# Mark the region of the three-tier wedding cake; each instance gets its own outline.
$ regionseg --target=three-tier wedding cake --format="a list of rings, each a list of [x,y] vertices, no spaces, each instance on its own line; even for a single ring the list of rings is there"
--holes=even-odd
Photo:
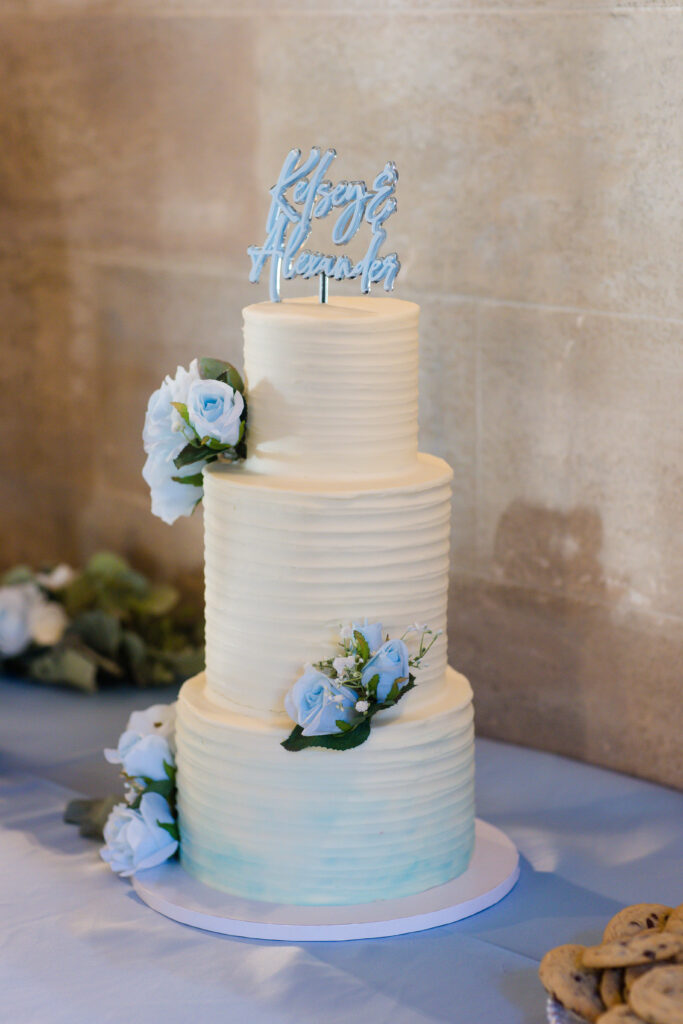
[[[364,297],[258,303],[244,309],[244,361],[248,401],[248,458],[238,466],[215,461],[204,470],[206,586],[206,671],[182,686],[177,713],[177,791],[181,862],[187,871],[210,886],[253,899],[293,904],[353,904],[417,893],[449,881],[467,869],[474,842],[472,691],[466,679],[447,666],[446,624],[452,469],[441,459],[417,452],[418,305],[403,300]],[[310,748],[293,751],[280,745],[293,725],[285,711],[285,697],[306,664],[327,657],[347,623],[378,622],[386,634],[402,635],[416,620],[442,632],[415,676],[416,687],[376,718],[367,741],[348,750]]]

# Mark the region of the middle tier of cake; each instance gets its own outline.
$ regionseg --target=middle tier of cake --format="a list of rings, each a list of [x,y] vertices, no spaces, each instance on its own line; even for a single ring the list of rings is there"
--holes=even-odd
[[[282,712],[285,693],[302,672],[305,664],[334,655],[340,627],[365,618],[382,623],[386,635],[400,636],[415,622],[443,631],[418,676],[420,699],[428,700],[442,685],[447,662],[446,623],[449,559],[451,469],[441,458],[419,454],[414,469],[376,483],[322,482],[310,483],[285,477],[269,477],[215,462],[205,471],[206,629],[206,685],[212,696],[243,714],[266,718]]]

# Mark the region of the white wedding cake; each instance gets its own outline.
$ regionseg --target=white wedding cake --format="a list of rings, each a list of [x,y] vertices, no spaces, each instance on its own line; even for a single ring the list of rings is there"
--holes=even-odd
[[[326,303],[305,299],[258,303],[244,309],[244,361],[248,401],[247,460],[239,466],[215,462],[204,470],[206,585],[206,671],[182,686],[177,713],[177,795],[181,862],[187,871],[210,886],[253,899],[292,904],[353,904],[417,893],[455,878],[468,867],[474,840],[472,691],[466,679],[447,666],[446,622],[449,560],[451,470],[444,460],[417,452],[418,306],[391,298],[335,297]],[[346,624],[380,622],[385,634],[401,636],[416,620],[442,632],[415,676],[416,687],[375,718],[367,741],[351,749],[285,749],[281,744],[293,726],[284,706],[285,697],[307,664],[328,657]]]

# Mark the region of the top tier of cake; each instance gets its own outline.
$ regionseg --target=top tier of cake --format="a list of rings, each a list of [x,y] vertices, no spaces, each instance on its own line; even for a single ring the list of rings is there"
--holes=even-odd
[[[247,469],[252,472],[284,474],[299,478],[349,478],[390,476],[414,467],[417,454],[418,370],[418,306],[410,302],[388,298],[334,296],[325,305],[310,297],[251,305],[244,310],[244,362],[249,404]]]

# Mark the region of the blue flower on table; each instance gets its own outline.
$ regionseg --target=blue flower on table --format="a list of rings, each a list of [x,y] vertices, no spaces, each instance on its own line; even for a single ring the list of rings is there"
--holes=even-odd
[[[340,732],[337,721],[351,722],[356,717],[355,706],[357,695],[350,689],[337,683],[313,666],[307,665],[303,674],[285,696],[285,708],[288,714],[302,729],[303,736],[327,735]]]
[[[396,680],[404,680],[399,686],[400,689],[407,684],[409,676],[409,653],[406,645],[403,640],[396,639],[385,642],[367,663],[362,673],[361,680],[362,684],[367,687],[375,675],[379,676],[376,695],[379,703],[385,701]]]

